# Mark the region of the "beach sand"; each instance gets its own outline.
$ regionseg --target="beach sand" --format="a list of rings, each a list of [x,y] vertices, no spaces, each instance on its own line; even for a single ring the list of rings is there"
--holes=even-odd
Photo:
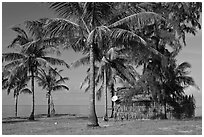
[[[11,134],[18,135],[88,135],[92,134],[99,135],[158,135],[156,134],[165,135],[178,135],[187,134],[198,135],[202,135],[202,118],[199,118],[187,120],[137,120],[125,121],[127,120],[120,121],[116,121],[110,118],[108,122],[104,122],[102,118],[98,118],[100,127],[87,127],[88,119],[87,117],[68,114],[59,114],[55,116],[47,119],[46,115],[40,115],[36,116],[36,121],[28,121],[26,117],[12,118],[6,118],[2,119],[2,134],[5,135],[13,135]]]

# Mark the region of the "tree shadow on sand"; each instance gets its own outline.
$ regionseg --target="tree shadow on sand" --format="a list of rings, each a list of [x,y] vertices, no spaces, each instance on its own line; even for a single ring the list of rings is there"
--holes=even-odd
[[[29,120],[28,117],[7,117],[9,118],[4,118],[2,121],[2,123],[9,123],[9,124],[21,122],[35,122],[40,120]]]

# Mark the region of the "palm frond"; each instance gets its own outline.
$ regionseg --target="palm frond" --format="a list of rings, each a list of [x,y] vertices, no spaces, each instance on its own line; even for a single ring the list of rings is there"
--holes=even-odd
[[[58,46],[63,40],[63,38],[55,37],[53,38],[47,38],[34,40],[25,44],[26,45],[23,45],[21,52],[28,55],[32,55],[34,54],[36,56],[44,56],[49,53],[57,53],[58,56],[60,53],[59,46]]]
[[[11,28],[12,30],[16,32],[22,37],[26,39],[28,39],[28,35],[27,34],[22,28],[15,26]]]
[[[37,80],[38,85],[44,89],[48,89],[49,85],[49,81],[50,82],[47,78],[47,75],[46,74],[42,74],[46,72],[41,72],[40,74],[39,72],[37,76],[35,76],[36,82]]]
[[[180,76],[176,78],[178,79],[177,80],[182,83],[186,86],[192,85],[190,86],[195,86],[195,82],[193,78],[189,76]]]
[[[55,78],[57,78],[57,76],[61,77],[59,78],[63,80],[62,78],[63,78],[60,73],[64,70],[57,70],[57,68],[54,68],[50,66],[48,67],[49,75],[51,75]],[[67,79],[67,77],[64,78]]]
[[[80,85],[80,89],[81,89],[85,86],[88,86],[85,88],[85,92],[87,92],[89,90],[90,86],[90,72],[89,74],[90,68],[87,69],[87,74],[83,81]],[[95,66],[96,68],[95,69],[95,73],[97,73],[98,69],[99,68]],[[99,82],[94,83],[96,84],[96,88],[97,87]],[[95,78],[96,80],[96,76],[95,74]]]
[[[58,14],[60,16],[64,18],[71,18],[72,16],[72,19],[74,15],[75,19],[77,17],[81,17],[83,12],[83,7],[82,7],[83,5],[77,2],[50,2],[49,4],[48,2],[50,9],[51,9],[55,10]]]
[[[36,76],[35,74],[35,78],[38,82],[42,82],[46,83],[46,77],[47,75],[44,69],[40,68],[38,68],[37,72],[38,72]]]
[[[113,13],[108,21],[107,25],[108,24],[111,24],[123,18],[129,16],[127,15],[131,15],[128,13],[129,9],[125,8],[123,8],[123,5],[127,4],[125,3],[115,3],[115,6],[112,12],[113,12]],[[133,12],[132,14],[134,14]],[[116,7],[118,8],[115,8]]]
[[[2,81],[2,89],[7,89],[9,85],[8,84],[8,78],[4,78]]]
[[[76,52],[81,52],[81,51],[85,52],[89,49],[86,47],[86,40],[85,36],[81,35],[79,36],[74,36],[71,38],[67,39],[67,41],[64,47],[64,49],[69,49],[70,47]]]
[[[16,59],[16,60],[10,62],[3,67],[6,69],[10,69],[14,67],[19,66],[22,62],[24,60],[20,59]]]
[[[54,91],[59,90],[63,90],[64,89],[68,91],[70,89],[65,85],[57,85],[52,88],[53,90]]]
[[[48,62],[53,65],[58,65],[67,66],[65,67],[69,68],[69,65],[63,60],[55,58],[49,57],[42,57],[42,59],[46,60]]]
[[[110,28],[114,28],[119,27],[124,24],[126,24],[130,30],[134,30],[143,28],[145,26],[155,24],[162,21],[165,21],[165,19],[160,15],[156,13],[152,12],[139,12],[141,13],[134,14],[124,18],[108,26]]]
[[[111,36],[114,40],[115,41],[120,43],[127,44],[131,42],[143,43],[141,44],[146,45],[148,44],[141,38],[141,37],[134,33],[130,31],[123,29],[122,29],[116,28],[118,29],[113,29],[112,34],[111,32]]]
[[[110,43],[110,39],[111,31],[108,27],[104,26],[101,26],[96,28],[95,38],[94,42],[97,43],[99,49],[105,50],[104,51],[105,53],[108,48],[109,50],[109,46],[113,46],[108,43]]]
[[[89,83],[87,87],[86,87],[84,91],[85,91],[85,93],[89,91],[90,87],[90,85]]]
[[[43,46],[45,49],[50,47],[54,48],[52,47],[58,48],[60,44],[66,43],[65,42],[65,38],[63,37],[54,37],[50,38],[43,38],[42,40],[42,44],[45,46]]]
[[[49,86],[48,80],[47,82],[46,78],[36,77],[35,78],[38,83],[38,86],[42,87],[42,89],[48,89],[48,84]]]
[[[27,21],[29,20],[25,21],[24,22],[25,26],[29,31],[31,34],[31,35],[37,39],[45,37],[45,29],[43,27],[48,19],[49,18],[42,18],[38,20]]]
[[[138,3],[137,5],[142,8],[147,9],[147,8],[155,6],[155,3],[147,2],[140,2],[142,3]]]
[[[46,31],[48,32],[46,32],[47,36],[49,33],[50,37],[54,37],[58,36],[62,37],[66,36],[66,37],[71,39],[73,37],[78,34],[79,34],[80,25],[79,27],[79,25],[75,23],[70,21],[70,20],[58,18],[54,18],[52,19],[48,19],[50,20],[46,22],[48,23],[44,26]]]
[[[32,92],[29,88],[25,88],[21,90],[20,89],[20,93],[28,94],[32,94]]]
[[[103,22],[109,20],[110,14],[111,16],[113,9],[112,11],[113,5],[115,3],[107,2],[87,2],[86,4],[85,2],[84,9],[83,16],[82,16],[86,23],[90,25],[90,27],[95,26],[101,26],[101,25],[105,23]]]
[[[40,75],[40,73],[38,73],[38,76],[35,76],[35,78],[38,83],[41,83],[42,81],[45,81],[44,76]],[[39,84],[40,87],[42,84]],[[40,76],[39,76],[40,75]],[[44,83],[45,83],[45,82]]]
[[[9,86],[7,90],[7,95],[9,95],[10,94],[13,87],[11,86]]]
[[[116,60],[112,60],[111,63],[111,67],[115,69],[118,76],[122,78],[122,79],[126,81],[130,84],[132,85],[130,86],[134,86],[133,87],[137,85],[135,84],[136,82],[135,76],[130,73],[130,71],[128,71],[127,67],[122,63],[120,61]]]
[[[141,37],[130,31],[122,29],[113,29],[112,35],[111,36],[114,40],[114,42],[119,43],[117,42],[121,43],[121,41],[123,45],[130,50],[137,50],[144,51],[145,48],[147,52],[148,51],[149,51],[158,56],[162,58],[162,62],[164,66],[167,62],[167,60],[165,56],[155,49],[151,47],[151,45],[141,38]],[[135,54],[139,54],[137,51]],[[144,55],[143,53],[142,55]]]
[[[22,48],[21,53],[24,54],[28,55],[33,54],[35,54],[37,49],[40,49],[41,46],[40,46],[42,43],[41,39],[36,39],[38,40],[34,40],[27,43],[23,45],[22,44]]]
[[[63,77],[56,81],[56,84],[66,83],[64,82],[69,80],[69,78],[67,77]]]
[[[89,74],[87,75],[86,76],[83,81],[80,85],[80,89],[82,89],[84,85],[88,83],[89,86],[90,79],[90,75]]]
[[[40,65],[41,68],[49,68],[50,67],[50,63],[48,61],[41,57],[38,57],[34,60],[36,61],[38,65]]]
[[[2,69],[2,79],[6,78],[10,75],[11,71],[10,69],[5,68],[5,66],[3,66]]]
[[[101,49],[105,49],[103,50],[107,49],[108,44],[110,40],[109,41],[109,37],[111,33],[111,32],[109,28],[105,26],[99,26],[101,27],[97,27],[93,30],[92,30],[88,36],[87,41],[88,44],[95,44],[93,43],[97,44],[98,48]],[[94,48],[96,48],[95,46]]]
[[[89,54],[88,54],[84,57],[83,57],[76,61],[71,64],[71,67],[75,67],[74,68],[78,67],[82,65],[87,65],[91,62],[88,61],[90,60],[89,57],[90,59]]]
[[[23,37],[19,35],[14,39],[13,40],[9,46],[8,44],[8,48],[13,48],[18,46],[19,48],[22,44],[23,45],[29,42],[30,40]]]
[[[4,89],[7,89],[7,93],[10,94],[10,92],[13,88],[14,93],[14,97],[15,96],[20,93],[20,90],[24,89],[27,85],[27,81],[28,83],[29,79],[25,70],[25,68],[17,67],[13,68],[12,70],[10,70],[8,75],[7,75],[5,80],[7,81],[4,81],[3,86]]]
[[[176,69],[176,71],[183,71],[188,68],[191,68],[191,64],[187,62],[184,62],[179,65],[178,66]]]
[[[3,53],[2,56],[2,61],[13,61],[19,59],[25,58],[25,55],[24,55],[20,53]]]
[[[135,77],[140,78],[141,78],[141,76],[132,65],[127,65],[128,72],[129,71],[131,71],[129,72],[135,76]]]

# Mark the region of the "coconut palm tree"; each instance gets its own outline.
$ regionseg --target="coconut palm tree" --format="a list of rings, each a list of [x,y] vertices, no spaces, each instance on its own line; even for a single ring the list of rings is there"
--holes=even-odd
[[[107,51],[106,56],[105,56],[99,61],[97,61],[95,68],[96,77],[95,75],[96,92],[96,96],[98,100],[100,100],[102,95],[102,91],[104,93],[105,105],[105,111],[104,120],[107,121],[108,121],[107,107],[107,91],[109,90],[111,94],[111,97],[114,96],[115,89],[114,85],[117,84],[116,81],[128,81],[134,88],[134,85],[136,82],[135,76],[136,77],[138,76],[134,75],[133,71],[130,71],[130,65],[128,65],[128,59],[126,59],[122,56],[117,54],[119,53],[116,52],[120,49],[115,48],[111,48]],[[82,86],[87,86],[85,89],[85,93],[90,88],[89,86],[90,78],[89,80],[90,75],[89,71],[91,70],[89,69],[88,68],[87,75],[82,83],[80,88],[84,87]],[[72,66],[77,67],[80,65],[84,65],[89,63],[89,61],[87,57],[83,57],[72,64]],[[113,101],[112,103],[112,110],[111,117],[113,117],[114,105]],[[121,80],[116,80],[119,79]]]
[[[146,70],[142,77],[143,77],[144,81],[146,81],[151,90],[150,91],[153,96],[154,101],[164,106],[165,118],[167,118],[166,113],[166,108],[167,104],[168,104],[173,107],[178,107],[179,103],[179,101],[184,95],[184,89],[189,86],[194,86],[198,88],[195,83],[192,77],[188,76],[189,72],[187,71],[191,66],[188,62],[184,62],[178,65],[176,64],[175,53],[173,52],[171,53],[167,51],[165,51],[168,56],[168,65],[164,68],[161,67],[161,60],[154,58],[148,63]]]
[[[2,73],[3,78],[2,83],[2,89],[6,89],[8,94],[10,94],[10,93],[12,89],[14,93],[15,103],[15,117],[17,117],[18,107],[18,100],[19,94],[23,93],[27,93],[31,94],[33,93],[29,90],[31,89],[25,88],[27,87],[27,83],[29,80],[25,73],[24,72],[18,73],[13,75],[11,72],[12,71],[7,70],[3,70]]]
[[[58,90],[62,90],[64,89],[68,91],[70,89],[65,85],[61,83],[65,83],[66,80],[68,80],[68,77],[62,77],[59,73],[63,71],[61,70],[57,71],[57,69],[55,69],[49,68],[47,71],[43,69],[40,69],[37,77],[36,78],[38,82],[39,86],[42,86],[42,88],[47,90],[48,106],[48,113],[47,117],[50,117],[51,98],[51,92]]]
[[[189,75],[188,68],[189,70],[191,66],[188,62],[184,62],[178,65],[176,63],[174,59],[172,59],[171,63],[167,69],[165,73],[166,78],[163,82],[163,91],[164,89],[163,98],[164,96],[163,101],[165,113],[165,117],[166,115],[166,104],[172,105],[175,110],[178,110],[180,103],[182,99],[185,95],[185,92],[184,92],[187,87],[192,86],[198,89],[199,91],[199,88],[191,76],[187,76]],[[175,102],[177,103],[174,103]]]
[[[137,80],[136,80],[134,75],[133,74],[130,70],[128,66],[130,65],[129,63],[130,61],[123,56],[118,55],[117,52],[118,49],[114,48],[112,48],[107,52],[106,56],[103,56],[99,69],[97,74],[96,81],[102,80],[103,86],[101,86],[100,90],[97,91],[97,98],[100,99],[102,89],[104,90],[105,106],[105,111],[104,120],[106,121],[108,120],[107,107],[107,89],[109,89],[112,98],[115,94],[115,90],[114,85],[118,84],[115,82],[122,81],[127,82],[132,86],[134,87]],[[113,117],[114,106],[114,102],[112,100],[112,111],[111,116]]]
[[[61,2],[55,3],[50,3],[50,8],[55,10],[62,18],[51,19],[46,26],[46,29],[50,35],[55,36],[60,36],[65,37],[66,35],[66,40],[65,44],[67,48],[71,47],[76,51],[82,51],[84,54],[89,52],[90,60],[90,71],[91,75],[90,79],[90,102],[89,121],[91,126],[98,126],[98,122],[95,111],[95,95],[94,66],[96,58],[96,52],[94,51],[100,50],[101,46],[105,46],[103,36],[112,36],[115,41],[121,40],[123,42],[121,45],[125,45],[131,41],[132,44],[141,46],[148,47],[148,44],[135,33],[129,30],[136,30],[141,28],[145,26],[145,25],[156,24],[161,20],[163,20],[163,18],[157,14],[150,12],[145,12],[137,13],[130,10],[126,10],[122,9],[120,5],[121,3],[99,3],[89,2],[85,3],[81,2],[80,3],[74,2],[69,3]],[[158,54],[158,52],[152,49],[152,52]],[[98,58],[102,58],[99,54]],[[115,14],[118,12],[119,14]]]
[[[189,73],[188,69],[192,68],[191,67],[191,66],[188,62],[184,62],[178,65],[174,62],[172,62],[172,63],[167,71],[167,73],[169,77],[168,81],[169,85],[170,83],[169,88],[170,86],[171,85],[171,88],[176,87],[173,90],[175,95],[180,96],[184,94],[184,89],[190,86],[193,86],[197,88],[198,90],[199,88],[196,84],[192,77],[187,75],[189,75]],[[180,88],[177,89],[177,87],[178,87],[180,86],[182,90],[179,90]],[[170,71],[170,69],[172,70],[174,71]],[[170,84],[175,84],[174,85],[173,87],[173,85]]]
[[[37,71],[39,67],[45,67],[50,65],[48,64],[55,65],[61,65],[69,67],[67,63],[63,60],[48,56],[49,53],[53,53],[53,52],[56,48],[57,41],[51,40],[48,38],[43,38],[43,33],[38,27],[40,26],[35,26],[30,29],[31,31],[32,29],[32,38],[28,36],[28,35],[25,30],[24,30],[19,27],[14,27],[11,29],[18,33],[17,37],[15,38],[9,47],[14,47],[19,49],[19,52],[5,53],[4,52],[2,58],[4,63],[4,61],[8,62],[9,63],[5,65],[5,69],[16,68],[12,70],[12,73],[17,73],[23,70],[23,71],[28,73],[30,75],[31,81],[32,100],[32,111],[29,120],[34,120],[34,103],[35,105],[34,98],[34,78],[37,74]],[[45,20],[41,20],[42,22]]]

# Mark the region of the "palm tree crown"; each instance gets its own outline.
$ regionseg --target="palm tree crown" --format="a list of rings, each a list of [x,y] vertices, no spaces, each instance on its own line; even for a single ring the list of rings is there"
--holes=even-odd
[[[157,14],[152,12],[148,12],[142,9],[140,5],[135,5],[136,11],[128,8],[129,5],[124,3],[115,3],[89,2],[85,3],[81,2],[72,2],[68,3],[62,2],[58,2],[56,3],[50,3],[50,8],[55,10],[59,14],[60,18],[50,19],[47,23],[45,27],[48,31],[47,33],[53,37],[57,36],[61,36],[66,39],[64,44],[66,48],[72,48],[76,51],[80,51],[86,54],[89,53],[90,60],[90,99],[90,115],[90,119],[91,125],[98,125],[94,107],[95,97],[95,66],[95,60],[101,60],[110,47],[116,46],[129,48],[130,52],[132,47],[141,47],[145,48],[154,54],[164,57],[162,54],[152,47],[150,43],[145,41],[142,37],[138,35],[138,31],[144,27],[154,24],[158,27],[162,21],[165,22],[165,19],[161,16]],[[118,41],[121,44],[117,44]],[[124,10],[124,6],[126,9]]]
[[[59,73],[63,71],[61,70],[57,71],[57,69],[52,69],[50,66],[49,69],[47,71],[43,69],[40,69],[37,77],[36,78],[38,82],[38,85],[41,86],[42,86],[42,88],[47,90],[48,106],[48,117],[50,117],[50,110],[51,102],[50,104],[51,98],[51,92],[58,90],[60,90],[64,89],[68,91],[70,89],[65,85],[61,83],[65,83],[66,80],[68,80],[68,77],[62,77]]]
[[[19,94],[23,93],[27,93],[32,94],[31,90],[27,88],[27,84],[29,80],[28,76],[24,73],[23,72],[11,73],[11,70],[5,70],[4,68],[2,72],[3,76],[2,85],[2,89],[6,89],[8,94],[10,94],[10,93],[13,88],[13,93],[15,100],[15,115],[17,118],[17,112],[18,98]]]

